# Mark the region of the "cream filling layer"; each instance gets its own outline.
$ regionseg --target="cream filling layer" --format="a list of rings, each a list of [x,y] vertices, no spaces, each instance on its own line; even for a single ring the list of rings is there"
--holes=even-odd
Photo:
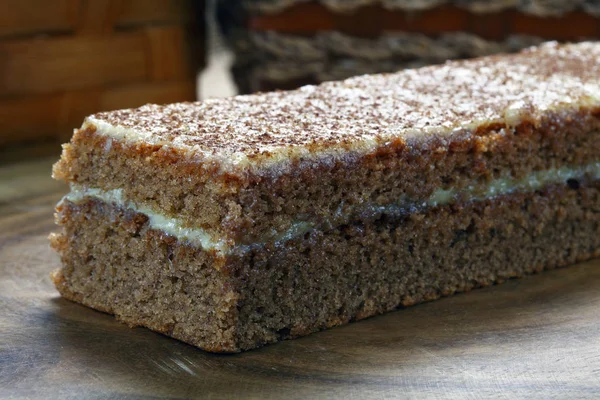
[[[541,171],[536,171],[522,178],[504,177],[492,180],[484,184],[478,184],[461,188],[439,189],[433,192],[426,200],[421,202],[406,200],[397,203],[380,206],[368,204],[367,208],[383,213],[395,214],[411,206],[421,207],[445,205],[450,203],[459,196],[468,201],[488,199],[501,195],[517,191],[524,192],[534,191],[550,184],[563,183],[571,179],[576,179],[588,176],[594,179],[600,179],[600,161],[582,166],[554,168]],[[202,228],[186,227],[182,218],[169,217],[146,206],[125,199],[122,189],[104,190],[96,188],[88,188],[72,183],[70,192],[62,199],[75,203],[81,203],[90,197],[147,215],[150,228],[162,231],[183,241],[188,241],[206,250],[213,250],[223,254],[227,254],[233,251],[236,246],[231,244],[226,238],[219,238]],[[314,223],[307,221],[298,221],[285,231],[276,233],[258,244],[270,241],[276,242],[296,238],[317,227]]]
[[[554,184],[564,182],[570,179],[575,179],[590,176],[594,179],[600,179],[600,161],[582,166],[571,167],[567,166],[534,172],[520,179],[516,179],[511,177],[506,177],[495,179],[483,185],[471,185],[465,188],[444,190],[440,189],[436,190],[427,200],[426,204],[431,206],[447,204],[458,195],[465,196],[469,200],[479,200],[486,199],[516,191],[535,191],[549,184]]]
[[[226,253],[229,247],[225,240],[216,239],[205,230],[201,228],[194,228],[186,227],[181,218],[166,216],[146,206],[134,203],[125,199],[122,189],[104,190],[96,188],[87,188],[75,184],[71,184],[71,191],[62,198],[74,203],[80,203],[90,198],[98,199],[106,203],[111,203],[123,208],[129,209],[147,216],[149,225],[153,229],[160,230],[181,240],[188,241],[200,246],[203,249]]]

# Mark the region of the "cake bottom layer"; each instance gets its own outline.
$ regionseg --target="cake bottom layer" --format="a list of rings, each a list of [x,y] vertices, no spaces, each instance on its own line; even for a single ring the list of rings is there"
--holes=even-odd
[[[325,232],[316,230],[283,243],[240,248],[227,256],[204,251],[151,228],[144,215],[92,199],[76,204],[67,201],[58,206],[58,223],[64,227],[63,233],[53,236],[52,243],[61,255],[64,267],[53,275],[54,282],[64,297],[102,311],[114,314],[127,324],[144,326],[210,351],[235,352],[306,334],[391,310],[550,268],[563,266],[600,255],[600,183],[570,182],[564,185],[553,185],[537,192],[501,196],[488,200],[415,210],[401,217],[384,217],[374,222],[347,225]]]

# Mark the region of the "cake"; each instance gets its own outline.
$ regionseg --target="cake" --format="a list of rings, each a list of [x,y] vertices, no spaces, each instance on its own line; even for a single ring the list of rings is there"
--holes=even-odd
[[[235,56],[233,75],[241,93],[279,89],[291,89],[303,85],[342,79],[360,74],[396,71],[400,69],[442,63],[449,59],[462,59],[520,50],[550,40],[568,41],[593,40],[600,38],[600,2],[595,0],[360,0],[219,0],[220,20]]]
[[[412,305],[600,255],[600,43],[561,44],[550,43],[512,55],[499,55],[388,74],[362,76],[286,92],[275,92],[99,113],[88,117],[74,135],[53,170],[53,177],[69,183],[71,190],[57,206],[56,219],[63,231],[51,237],[52,246],[60,253],[63,266],[51,276],[63,297],[107,313],[132,326],[144,326],[212,352],[239,352]]]

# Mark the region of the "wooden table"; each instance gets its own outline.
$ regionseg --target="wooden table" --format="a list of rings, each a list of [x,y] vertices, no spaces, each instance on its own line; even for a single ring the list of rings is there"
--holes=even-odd
[[[53,229],[52,209],[67,187],[49,180],[51,160],[44,160],[0,167],[0,356],[0,398],[183,398],[197,397],[218,398],[242,397],[287,399],[330,397],[365,398],[401,397],[422,398],[600,398],[600,262],[590,262],[409,308],[299,339],[236,355],[213,355],[142,328],[131,329],[107,315],[61,299],[51,284],[48,274],[60,264],[58,258],[49,247],[46,237]]]

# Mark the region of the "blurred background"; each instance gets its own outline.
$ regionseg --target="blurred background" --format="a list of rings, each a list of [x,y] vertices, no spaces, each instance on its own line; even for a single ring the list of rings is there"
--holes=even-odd
[[[291,89],[302,85],[340,79],[359,74],[389,71],[501,52],[513,52],[546,40],[575,41],[600,37],[600,0],[193,0],[0,0],[0,163],[56,154],[85,116],[99,111],[135,107],[148,103],[165,103],[278,89]]]

